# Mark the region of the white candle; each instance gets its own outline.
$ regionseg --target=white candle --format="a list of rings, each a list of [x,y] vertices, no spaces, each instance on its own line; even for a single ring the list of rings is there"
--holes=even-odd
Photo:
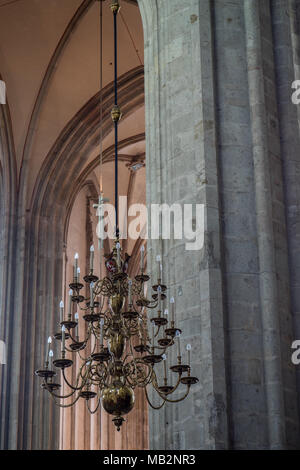
[[[164,378],[166,382],[167,376],[167,360],[166,362],[167,357],[166,354],[163,354],[162,357],[164,364]]]
[[[117,253],[117,265],[119,269],[120,267],[120,244],[119,241],[116,245]]]
[[[71,317],[72,301],[72,299],[73,292],[70,288],[69,293],[69,306],[68,315],[70,319]]]
[[[90,284],[90,307],[93,308],[94,306],[94,296],[93,294],[94,284],[92,281]]]
[[[178,340],[178,356],[181,356],[180,339],[180,332],[178,331],[176,331],[176,336]]]
[[[132,305],[132,281],[133,280],[129,279],[128,284],[128,301],[129,305]]]
[[[53,354],[53,350],[50,350],[49,353],[49,368],[51,371],[52,367],[52,362]]]
[[[94,259],[94,246],[93,244],[90,248],[90,271],[93,271]]]
[[[76,281],[78,284],[80,281],[80,269],[78,266],[77,270],[77,274]]]
[[[161,279],[160,275],[161,271],[161,256],[159,255],[157,255],[156,260],[158,264],[158,279]]]
[[[174,297],[171,297],[170,301],[171,305],[171,321],[174,322],[175,322],[175,301]]]
[[[60,306],[60,323],[62,323],[64,319],[64,303],[61,299]]]
[[[168,316],[169,312],[168,309],[165,309],[164,311],[164,315],[165,315],[167,322],[168,320]],[[164,325],[164,332],[166,328],[166,325]]]
[[[188,364],[190,367],[191,362],[190,358],[191,350],[192,349],[190,344],[187,344],[186,349],[188,353]]]
[[[61,330],[62,334],[62,353],[66,352],[65,351],[65,326],[63,325]]]
[[[75,320],[77,323],[75,330],[76,339],[78,339],[79,335],[78,332],[79,334],[79,324],[78,326],[79,322],[79,316],[77,311],[75,314]]]
[[[103,330],[104,320],[103,317],[100,321],[100,346],[102,349],[103,345]]]
[[[78,261],[79,257],[78,253],[76,253],[74,257],[75,262],[74,265],[74,282],[76,282],[77,276]]]
[[[143,274],[144,270],[144,257],[145,249],[144,245],[142,245],[141,250],[141,271]]]
[[[50,335],[48,338],[48,342],[46,343],[48,343],[46,353],[46,358],[45,362],[48,362],[48,358],[50,349],[50,344],[52,343],[52,339]]]
[[[161,311],[161,295],[162,289],[161,291],[161,286],[158,286],[157,290],[158,294],[158,310]]]

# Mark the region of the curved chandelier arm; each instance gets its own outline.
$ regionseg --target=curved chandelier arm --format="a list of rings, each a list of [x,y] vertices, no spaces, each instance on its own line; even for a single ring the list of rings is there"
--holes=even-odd
[[[156,332],[154,336],[154,338],[158,337],[161,327],[160,324],[157,328]]]
[[[86,361],[86,358],[81,355],[81,350],[77,351],[78,356],[82,361]],[[84,350],[86,346],[86,342],[85,345],[83,348]]]
[[[68,404],[65,405],[58,402],[57,401],[55,398],[67,398],[67,396],[59,397],[57,397],[57,395],[53,393],[51,393],[51,396],[56,405],[60,407],[61,408],[66,408],[74,406],[76,404],[80,397],[80,394],[78,394],[78,395],[74,401],[72,403]]]
[[[164,397],[163,400],[164,400],[162,404],[158,406],[153,405],[150,400],[148,395],[147,388],[145,388],[145,393],[147,401],[151,408],[156,409],[154,410],[158,410],[161,409],[165,404],[166,400]]]
[[[160,390],[158,385],[157,378],[155,371],[153,369],[152,379],[151,377],[153,387],[162,398],[164,398],[166,395],[166,394],[162,394]],[[179,386],[181,382],[181,375],[183,374],[179,374],[178,379],[176,384],[170,391],[167,395],[169,395],[170,395],[176,391]]]
[[[190,385],[187,385],[187,387],[188,387],[186,392],[181,398],[172,400],[173,399],[170,399],[166,397],[163,398],[167,401],[165,402],[173,403],[177,403],[183,401],[188,395],[190,391]]]
[[[98,410],[101,403],[101,399],[99,396],[97,404],[95,409],[93,410],[90,408],[89,403],[90,402],[86,401],[87,408],[88,410],[91,414],[95,414]]]
[[[73,392],[70,396],[75,392],[81,390],[85,385],[87,381],[88,376],[90,369],[89,367],[83,376],[82,373],[83,368],[86,364],[85,362],[80,368],[79,372],[78,373],[75,386],[72,386],[67,379],[65,373],[64,369],[62,369],[62,372],[63,378],[65,382],[72,391],[73,389]],[[80,386],[78,386],[80,379],[81,376],[82,381]]]
[[[85,384],[86,383],[82,383],[82,385],[78,387],[79,379],[80,378],[78,374],[77,382],[75,386],[72,386],[67,379],[65,375],[64,368],[62,371],[63,378],[65,382],[69,387],[70,388],[75,391],[78,391],[82,389],[82,388]]]
[[[172,400],[166,397],[168,396],[174,393],[177,389],[181,382],[181,378],[182,374],[179,374],[178,380],[176,384],[173,388],[168,394],[163,394],[159,389],[156,375],[154,370],[153,373],[153,377],[152,384],[154,388],[161,398],[170,403],[177,403],[184,400],[188,395],[190,390],[190,385],[187,385],[187,390],[184,395],[180,398]]]
[[[56,398],[59,399],[64,399],[72,397],[76,392],[76,390],[74,390],[68,394],[66,395],[59,395],[48,389],[47,389],[51,395],[51,396]]]
[[[85,348],[91,336],[92,330],[92,326],[90,324],[88,327],[87,334],[86,338],[81,342],[84,344],[83,350]],[[70,337],[74,343],[76,343],[78,342],[77,339],[73,338],[69,330]],[[73,353],[75,351],[70,350],[66,348],[68,351]],[[78,350],[77,352],[79,352]]]
[[[109,373],[108,367],[104,364],[100,365],[104,370],[100,371],[98,370],[99,366],[95,366],[94,369],[94,373],[92,369],[90,379],[91,385],[95,385],[99,387],[101,393],[101,388],[103,388],[107,386],[108,385],[107,380]]]

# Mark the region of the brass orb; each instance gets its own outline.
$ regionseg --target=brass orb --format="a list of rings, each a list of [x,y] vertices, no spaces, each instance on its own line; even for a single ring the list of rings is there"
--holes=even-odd
[[[103,392],[102,405],[105,411],[110,414],[116,416],[121,416],[129,413],[133,409],[135,400],[134,394],[133,390],[119,382],[106,387]]]

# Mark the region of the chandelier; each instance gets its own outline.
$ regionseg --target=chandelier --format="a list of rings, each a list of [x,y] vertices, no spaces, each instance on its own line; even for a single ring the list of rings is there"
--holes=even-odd
[[[106,276],[99,278],[94,271],[94,246],[90,250],[90,258],[89,273],[83,278],[90,296],[86,299],[81,293],[84,287],[80,279],[78,254],[75,255],[73,281],[70,285],[68,312],[66,316],[63,300],[60,304],[60,312],[59,331],[49,337],[44,367],[34,373],[43,379],[41,387],[50,393],[56,404],[62,407],[71,407],[81,399],[85,400],[90,413],[96,413],[101,403],[104,410],[113,416],[112,420],[119,432],[125,416],[134,408],[135,389],[140,388],[144,389],[147,401],[152,408],[159,409],[166,403],[176,403],[186,399],[192,385],[198,383],[198,378],[191,376],[190,364],[191,346],[187,345],[187,360],[185,364],[182,360],[180,339],[181,331],[175,324],[175,298],[170,298],[171,314],[163,307],[167,296],[167,286],[162,283],[162,264],[160,255],[156,257],[158,269],[157,281],[151,287],[151,299],[147,298],[147,284],[150,278],[145,272],[145,248],[141,248],[139,273],[131,280],[128,275],[129,255],[123,255],[119,239],[118,218],[118,124],[121,117],[121,112],[118,103],[117,60],[117,17],[120,7],[118,2],[113,2],[111,6],[114,22],[114,43],[115,75],[114,79],[115,99],[111,114],[115,131],[115,194],[116,232],[112,252],[104,255],[106,271]],[[70,383],[65,370],[79,363],[81,364],[74,383]],[[151,386],[162,400],[158,406],[151,403],[147,388]],[[177,350],[177,362],[168,366],[168,353],[174,345]],[[79,312],[73,313],[75,304],[86,323],[85,331],[79,334]],[[53,339],[60,342],[60,355],[55,360],[51,346]],[[69,390],[65,395],[60,393],[61,385],[56,379],[59,370],[62,381]],[[184,388],[179,397],[172,394],[180,388]],[[174,378],[174,385],[169,381],[169,368]],[[162,366],[163,378],[159,379],[158,368]],[[102,26],[102,0],[100,5]],[[100,205],[104,197],[101,192]]]

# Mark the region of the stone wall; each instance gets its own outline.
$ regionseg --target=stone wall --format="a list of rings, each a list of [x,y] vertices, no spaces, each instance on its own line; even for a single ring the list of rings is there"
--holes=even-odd
[[[144,22],[145,45],[146,127],[147,145],[148,203],[173,202],[204,203],[206,208],[205,245],[200,252],[186,252],[184,244],[177,241],[152,242],[151,251],[152,263],[157,251],[162,251],[164,259],[164,274],[177,298],[177,325],[184,331],[183,340],[193,344],[193,370],[201,381],[192,390],[191,396],[178,406],[167,405],[164,412],[151,411],[150,416],[150,448],[161,449],[261,449],[299,448],[299,389],[296,383],[296,369],[291,363],[291,342],[299,337],[299,180],[297,176],[299,126],[297,108],[291,102],[291,84],[298,72],[299,2],[263,0],[183,0],[166,1],[140,0],[139,4]]]

